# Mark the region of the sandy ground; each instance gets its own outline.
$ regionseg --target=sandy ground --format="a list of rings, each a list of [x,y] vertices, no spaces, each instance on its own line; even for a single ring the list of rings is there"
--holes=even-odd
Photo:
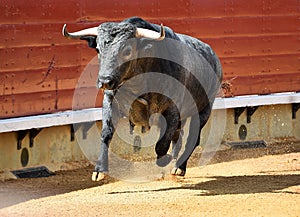
[[[247,216],[300,216],[300,152],[262,156],[254,156],[257,157],[230,161],[228,160],[201,167],[189,168],[185,178],[175,178],[167,175],[164,179],[143,183],[131,183],[110,179],[97,183],[90,181],[91,167],[73,171],[60,172],[53,176],[46,178],[10,180],[0,183],[0,216],[136,216]],[[263,149],[257,149],[254,153],[262,153]],[[251,156],[255,155],[248,153],[253,151],[243,150]],[[228,156],[228,152],[222,154]]]

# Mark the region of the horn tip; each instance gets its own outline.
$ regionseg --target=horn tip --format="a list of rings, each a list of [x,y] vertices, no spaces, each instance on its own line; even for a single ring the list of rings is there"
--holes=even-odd
[[[161,29],[164,30],[164,26],[161,22]]]
[[[64,36],[68,35],[65,33],[67,33],[66,26],[68,25],[64,24],[62,30],[62,35]]]
[[[161,33],[160,40],[163,40],[165,37],[165,30],[163,25],[161,22]]]

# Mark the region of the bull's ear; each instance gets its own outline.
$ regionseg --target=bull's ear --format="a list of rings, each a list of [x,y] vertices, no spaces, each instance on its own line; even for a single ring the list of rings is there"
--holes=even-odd
[[[94,36],[83,36],[79,38],[82,40],[86,40],[88,43],[88,45],[90,48],[94,48],[94,50],[97,46],[96,39],[98,37]]]

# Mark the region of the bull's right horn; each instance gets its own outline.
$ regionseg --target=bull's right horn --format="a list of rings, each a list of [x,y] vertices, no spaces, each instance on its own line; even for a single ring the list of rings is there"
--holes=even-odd
[[[71,33],[68,32],[66,26],[66,24],[64,24],[62,31],[63,36],[67,37],[65,38],[74,39],[79,39],[84,36],[97,36],[98,34],[97,27],[90,28],[75,32]]]
[[[165,33],[163,25],[161,23],[161,26],[160,33],[157,32],[152,30],[141,28],[137,28],[136,33],[136,37],[139,38],[143,38],[143,37],[156,40],[160,41],[164,39],[165,37]]]

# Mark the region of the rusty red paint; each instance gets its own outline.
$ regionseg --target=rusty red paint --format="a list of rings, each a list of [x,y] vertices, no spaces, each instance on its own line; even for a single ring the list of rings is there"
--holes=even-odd
[[[150,21],[170,26],[175,31],[197,37],[210,44],[221,58],[224,72],[224,79],[230,81],[232,85],[232,91],[229,95],[266,94],[278,92],[300,91],[300,10],[300,2],[296,0],[263,1],[259,0],[248,1],[236,0],[220,0],[158,1],[139,1],[129,0],[125,2],[120,0],[110,1],[73,0],[66,2],[58,0],[44,0],[38,4],[33,0],[24,1],[20,0],[11,1],[3,0],[0,6],[0,29],[1,33],[0,44],[0,118],[4,118],[37,114],[50,113],[74,108],[73,101],[74,90],[85,67],[97,54],[91,49],[87,49],[86,42],[68,40],[61,36],[62,24],[67,23],[70,31],[96,26],[105,21],[118,21],[133,16],[140,16]],[[82,79],[80,84],[83,91],[76,97],[83,100],[76,106],[80,108],[102,106],[102,93],[98,92],[95,103],[87,99],[87,95],[95,92],[95,79],[97,75],[98,66],[93,63],[91,76]]]

